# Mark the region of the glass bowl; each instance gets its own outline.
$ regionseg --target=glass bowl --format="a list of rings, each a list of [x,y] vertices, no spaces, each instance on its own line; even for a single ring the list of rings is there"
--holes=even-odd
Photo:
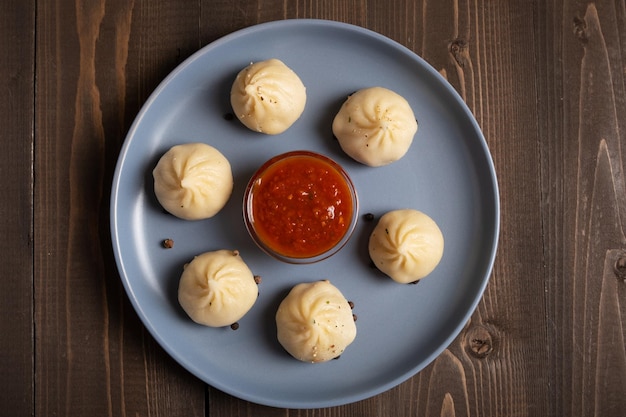
[[[245,191],[243,203],[243,214],[246,227],[251,237],[260,248],[273,257],[284,262],[295,264],[314,263],[327,258],[338,252],[349,240],[357,223],[358,213],[358,198],[355,187],[347,173],[338,163],[323,155],[309,151],[302,150],[289,152],[275,156],[263,164],[250,179]]]

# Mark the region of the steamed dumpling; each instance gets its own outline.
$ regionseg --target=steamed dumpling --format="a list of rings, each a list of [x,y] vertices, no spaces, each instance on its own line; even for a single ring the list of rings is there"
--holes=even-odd
[[[162,207],[170,213],[185,220],[198,220],[212,217],[222,209],[231,195],[234,181],[229,161],[216,149],[209,145],[201,143],[190,143],[175,146],[168,150],[161,158],[153,171],[155,194]]]
[[[258,296],[258,287],[250,270],[244,262],[237,251],[223,250],[204,253],[195,257],[190,263],[186,265],[179,282],[178,297],[179,303],[192,320],[200,324],[213,327],[219,327],[231,325],[243,317],[255,303]]]
[[[281,133],[288,129],[300,116],[304,109],[306,101],[306,89],[297,74],[278,59],[270,59],[251,64],[238,74],[232,86],[231,93],[231,104],[236,117],[247,127],[251,130],[272,135]]]
[[[350,305],[339,290],[327,280],[308,283],[302,283],[295,286],[281,303],[276,314],[277,334],[278,340],[288,353],[298,360],[315,363],[327,361],[337,357],[352,343],[356,336],[356,327]]]
[[[376,267],[394,280],[401,283],[408,283],[416,281],[431,273],[439,263],[443,255],[444,245],[444,238],[437,224],[427,215],[419,211],[411,209],[403,209],[389,212],[382,216],[370,236],[369,245],[369,254]]]
[[[388,89],[381,87],[373,87],[357,91],[348,97],[333,120],[332,129],[335,136],[344,152],[357,161],[369,166],[376,167],[386,165],[395,161],[404,156],[410,147],[417,129],[417,122],[409,103],[400,95]]]

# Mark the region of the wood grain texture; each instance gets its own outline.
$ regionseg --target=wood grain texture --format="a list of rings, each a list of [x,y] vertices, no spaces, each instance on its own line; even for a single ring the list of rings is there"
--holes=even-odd
[[[197,9],[181,7],[175,3],[160,5],[151,2],[80,1],[42,2],[38,5],[37,96],[35,229],[39,240],[35,255],[36,367],[35,399],[37,415],[92,415],[107,416],[176,414],[203,415],[205,391],[203,384],[186,372],[162,351],[142,327],[123,290],[114,263],[109,235],[109,198],[113,169],[123,138],[140,106],[161,79],[198,46]]]
[[[16,415],[29,415],[33,413],[34,362],[33,307],[33,188],[32,184],[33,168],[32,160],[34,104],[34,24],[35,14],[34,1],[16,1],[4,1],[0,7],[0,92],[3,98],[0,102],[0,118],[2,151],[0,155],[0,188],[2,195],[0,202],[0,212],[2,236],[0,243],[0,263],[3,276],[3,288],[0,292],[0,369],[5,381],[0,388],[0,410],[15,410]]]
[[[548,22],[559,22],[554,26],[547,26],[547,40],[540,65],[547,70],[541,74],[546,101],[540,105],[542,139],[541,143],[545,246],[547,264],[548,322],[551,344],[551,378],[555,394],[550,411],[555,415],[622,415],[626,409],[624,390],[626,375],[626,360],[624,341],[626,312],[625,283],[615,268],[625,249],[624,224],[626,190],[624,186],[624,152],[626,120],[626,93],[624,80],[626,65],[626,9],[624,1],[591,3],[577,2],[549,5],[544,15]]]

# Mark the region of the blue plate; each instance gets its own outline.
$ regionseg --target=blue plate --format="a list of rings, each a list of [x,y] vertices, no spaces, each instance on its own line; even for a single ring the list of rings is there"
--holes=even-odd
[[[130,299],[147,329],[169,354],[193,374],[214,387],[245,400],[283,408],[319,408],[350,403],[373,396],[400,384],[432,362],[459,334],[481,298],[493,266],[499,232],[499,198],[494,168],[486,143],[473,116],[454,89],[434,69],[408,49],[383,36],[360,27],[324,20],[288,20],[262,24],[235,32],[201,49],[172,72],[153,93],[135,120],[122,149],[114,177],[111,206],[111,234],[120,275]],[[242,196],[248,179],[261,164],[274,155],[299,148],[323,153],[340,163],[353,179],[360,199],[360,216],[370,212],[377,217],[390,210],[413,207],[430,215],[439,225],[445,237],[445,254],[435,271],[416,285],[397,284],[370,266],[366,242],[375,223],[361,217],[351,241],[335,256],[313,265],[291,265],[278,262],[258,249],[247,233],[242,217]],[[277,342],[274,316],[277,306],[293,284],[329,278],[356,307],[358,337],[339,359],[319,364],[302,363],[288,356]],[[420,127],[409,152],[400,160],[386,167],[372,168],[359,164],[343,154],[331,132],[331,121],[348,94],[369,86],[382,86],[400,93],[410,102]],[[263,277],[258,302],[241,321],[239,330],[207,328],[193,323],[177,304],[177,287],[182,268],[195,254],[223,248],[238,249],[254,273]],[[197,141],[213,145],[230,160],[235,180],[234,195],[215,218],[191,223],[164,213],[154,197],[151,171],[162,154],[175,144]],[[307,105],[301,118],[287,132],[273,137],[252,132],[232,117],[228,93],[237,73],[250,62],[278,57],[298,74],[307,88]],[[164,249],[160,244],[166,237],[175,240],[173,249]]]

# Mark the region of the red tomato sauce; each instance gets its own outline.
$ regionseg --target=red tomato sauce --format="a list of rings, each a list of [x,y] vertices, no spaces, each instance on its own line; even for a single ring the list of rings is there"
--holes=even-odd
[[[255,230],[259,239],[270,249],[284,256],[295,258],[305,258],[317,256],[327,251],[340,242],[348,230],[353,216],[353,197],[349,185],[339,170],[329,163],[312,156],[298,155],[272,163],[255,182],[252,192],[252,216]]]

